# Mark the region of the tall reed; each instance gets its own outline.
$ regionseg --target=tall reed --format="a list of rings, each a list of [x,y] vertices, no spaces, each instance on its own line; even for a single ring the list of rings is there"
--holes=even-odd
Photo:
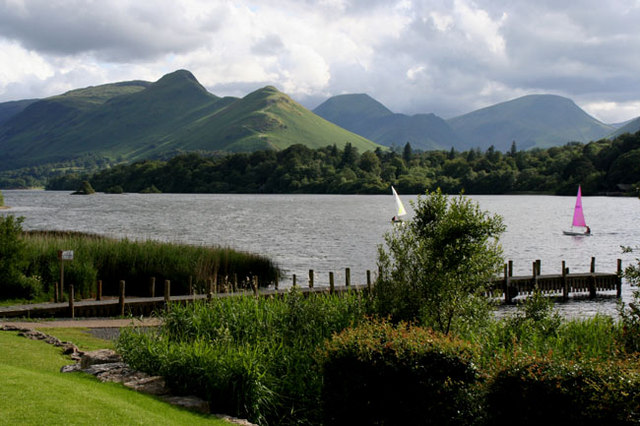
[[[276,265],[269,259],[260,255],[237,251],[224,247],[199,247],[182,244],[153,241],[135,241],[127,239],[118,240],[97,235],[74,232],[46,231],[32,231],[22,234],[27,247],[27,256],[29,261],[28,274],[41,277],[44,293],[50,293],[54,283],[60,281],[60,262],[57,254],[59,250],[73,250],[75,259],[64,263],[64,281],[68,284],[74,284],[76,291],[83,296],[87,296],[94,291],[96,280],[102,280],[104,294],[117,294],[119,280],[126,280],[127,295],[148,295],[150,278],[155,276],[157,284],[170,279],[172,292],[186,295],[190,283],[201,290],[208,289],[208,282],[215,274],[247,276],[258,276],[260,282],[264,284],[274,280],[279,273]]]

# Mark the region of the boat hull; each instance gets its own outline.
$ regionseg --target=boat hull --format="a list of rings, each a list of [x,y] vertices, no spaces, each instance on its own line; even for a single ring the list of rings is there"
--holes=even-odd
[[[569,231],[563,231],[564,236],[565,235],[576,236],[591,236],[591,234],[588,234],[583,232]]]

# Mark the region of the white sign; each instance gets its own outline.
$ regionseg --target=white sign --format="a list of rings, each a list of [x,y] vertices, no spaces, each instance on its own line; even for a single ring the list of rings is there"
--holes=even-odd
[[[74,252],[71,250],[66,250],[64,251],[60,251],[59,254],[59,258],[62,260],[73,260],[74,256]]]

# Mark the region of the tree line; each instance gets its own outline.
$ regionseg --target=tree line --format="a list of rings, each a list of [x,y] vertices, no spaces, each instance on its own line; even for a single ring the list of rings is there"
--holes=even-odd
[[[420,193],[440,187],[444,193],[495,194],[530,192],[570,195],[575,193],[578,183],[586,195],[636,193],[640,187],[640,133],[621,135],[613,140],[605,139],[585,144],[575,142],[559,147],[521,151],[513,141],[510,151],[503,153],[491,147],[484,152],[479,149],[422,152],[413,150],[409,142],[400,149],[368,151],[361,153],[348,142],[342,150],[335,145],[317,149],[294,145],[282,151],[269,150],[213,156],[202,153],[180,154],[168,160],[147,160],[125,165],[116,165],[91,174],[70,173],[50,179],[46,188],[52,190],[76,190],[87,180],[99,192],[223,193],[303,193],[376,194],[387,193],[391,184],[403,193]]]

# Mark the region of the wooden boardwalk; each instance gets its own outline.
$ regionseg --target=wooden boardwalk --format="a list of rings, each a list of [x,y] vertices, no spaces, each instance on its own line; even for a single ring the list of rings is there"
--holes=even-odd
[[[87,300],[58,303],[43,303],[4,307],[0,307],[0,318],[91,317],[115,317],[128,315],[139,316],[147,316],[156,311],[165,309],[168,303],[188,303],[198,300],[206,300],[213,297],[217,298],[232,297],[240,295],[252,295],[256,297],[276,297],[287,293],[290,289],[257,289],[257,280],[253,291],[225,292],[213,292],[209,294],[170,295],[169,287],[166,282],[164,296],[156,297],[124,297],[124,285],[121,286],[121,295],[103,300]],[[524,276],[512,276],[513,265],[511,261],[505,266],[503,277],[495,279],[488,287],[486,296],[503,299],[505,303],[512,303],[515,298],[529,296],[536,290],[545,295],[559,295],[566,299],[572,295],[587,295],[594,298],[600,292],[616,292],[617,297],[621,296],[622,271],[621,260],[618,260],[616,273],[595,272],[595,258],[591,258],[591,272],[570,274],[563,261],[561,274],[540,274],[541,268],[539,260],[532,263],[532,275]],[[333,286],[333,273],[330,273],[329,286],[314,286],[314,273],[310,269],[308,286],[297,286],[295,274],[293,282],[303,294],[324,293],[340,293],[370,289],[373,284],[370,272],[367,270],[367,284],[351,284],[349,270],[347,267],[345,285]]]

